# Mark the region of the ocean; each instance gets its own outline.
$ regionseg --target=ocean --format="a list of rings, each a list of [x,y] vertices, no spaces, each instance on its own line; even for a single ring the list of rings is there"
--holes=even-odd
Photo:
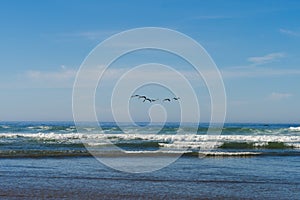
[[[108,123],[100,123],[101,131],[88,123],[83,123],[78,130],[73,122],[0,122],[0,199],[138,199],[142,198],[149,199],[299,199],[300,195],[300,124],[225,124],[220,135],[218,133],[219,126],[209,128],[212,132],[207,135],[208,124],[180,124],[176,123],[156,124],[139,123],[135,125]]]

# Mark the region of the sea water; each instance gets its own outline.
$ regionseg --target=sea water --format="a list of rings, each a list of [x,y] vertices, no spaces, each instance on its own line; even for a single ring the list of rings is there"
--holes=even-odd
[[[300,159],[299,155],[300,131],[299,125],[295,124],[225,124],[220,135],[207,135],[208,124],[188,124],[181,126],[176,123],[168,123],[163,126],[157,125],[148,126],[144,123],[134,125],[122,124],[121,128],[114,123],[101,123],[102,129],[98,130],[91,126],[87,125],[78,132],[73,122],[1,122],[0,127],[0,198],[7,199],[76,198],[105,199],[128,199],[137,198],[160,199],[217,199],[276,199],[299,199],[300,193]],[[161,169],[147,173],[128,173],[116,170],[106,166],[90,155],[89,149],[95,149],[109,155],[114,154],[112,145],[116,146],[126,153],[135,153],[142,157],[150,153],[163,152],[166,156],[181,152],[182,156],[173,163]],[[213,144],[213,148],[207,149],[207,144]]]

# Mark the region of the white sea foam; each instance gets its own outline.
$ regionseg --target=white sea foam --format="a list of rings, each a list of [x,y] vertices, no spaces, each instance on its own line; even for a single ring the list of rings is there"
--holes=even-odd
[[[96,129],[94,128],[85,128],[83,129],[89,132],[90,132]]]
[[[192,153],[192,151],[183,151],[167,150],[158,150],[156,151],[124,151],[125,153],[132,154],[156,154],[156,153],[159,154],[163,153],[166,154],[176,154],[181,153],[179,154],[188,153]]]
[[[260,152],[229,152],[211,151],[201,151],[203,152],[198,152],[198,155],[201,156],[249,156],[254,155],[252,156],[263,154]],[[179,154],[194,153],[191,151],[177,151],[163,150],[159,150],[157,151],[124,151],[125,153],[130,154],[176,154],[181,153]]]
[[[198,153],[201,155],[202,154],[208,156],[244,156],[259,155],[262,153],[258,152],[215,152],[209,151],[211,152],[202,152]]]
[[[86,143],[86,146],[91,147],[97,147],[106,146],[109,144],[105,143],[102,142],[103,143],[99,142],[89,142],[91,143]]]
[[[300,131],[300,127],[290,127],[289,130],[292,131]]]
[[[0,133],[0,138],[15,138],[20,137],[36,139],[50,139],[59,140],[76,139],[82,139],[86,138],[85,134],[69,133],[65,134],[49,133],[2,133],[1,135]]]
[[[73,133],[57,133],[51,132],[53,133],[4,133],[0,134],[0,137],[4,138],[15,137],[25,137],[41,139],[101,139],[106,139],[113,138],[125,140],[132,140],[137,139],[148,140],[152,140],[166,142],[178,141],[185,142],[196,142],[219,141],[235,141],[240,142],[238,141],[245,142],[300,142],[300,136],[287,136],[279,135],[281,136],[271,135],[212,135],[168,135],[146,134],[95,134]]]
[[[161,147],[174,148],[208,148],[214,146],[218,146],[225,142],[243,142],[254,143],[255,146],[262,146],[270,142],[276,142],[289,143],[295,147],[299,147],[300,141],[300,135],[283,136],[285,135],[183,135],[185,134],[177,135],[168,135],[146,134],[96,134],[74,133],[9,133],[0,133],[0,138],[16,138],[20,137],[29,138],[40,140],[53,140],[75,142],[82,143],[80,142],[87,143],[90,145],[100,143],[105,143],[105,141],[110,141],[114,142],[123,141],[142,140],[147,141],[157,141]]]
[[[191,142],[185,141],[187,142],[179,141],[175,141],[172,143],[159,143],[160,148],[161,147],[164,147],[172,149],[212,149],[224,143],[221,142],[212,141],[204,142]]]
[[[37,126],[38,129],[47,130],[48,130],[52,127],[48,126]]]

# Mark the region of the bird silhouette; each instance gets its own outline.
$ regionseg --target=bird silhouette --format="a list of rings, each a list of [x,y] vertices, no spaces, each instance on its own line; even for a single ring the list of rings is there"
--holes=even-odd
[[[131,98],[134,98],[138,97],[136,98],[141,99],[144,101],[142,102],[149,101],[151,103],[159,100],[158,98],[156,99],[146,97],[148,96],[143,95],[139,95],[135,94],[136,95],[132,95]],[[171,102],[173,100],[177,101],[181,98],[179,97],[174,97],[172,98],[166,98],[161,101],[166,102]]]
[[[158,101],[160,99],[150,99],[152,103],[153,102]]]
[[[148,101],[151,103],[152,102],[151,99],[147,98],[146,97],[143,101],[143,102]]]
[[[144,98],[144,100],[148,97],[145,96],[140,96],[138,97],[139,99]]]

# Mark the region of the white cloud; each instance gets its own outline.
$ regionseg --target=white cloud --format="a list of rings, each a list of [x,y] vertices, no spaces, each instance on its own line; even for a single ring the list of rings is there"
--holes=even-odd
[[[59,81],[71,80],[72,79],[75,77],[77,71],[73,69],[68,69],[63,65],[62,65],[60,70],[54,71],[46,71],[30,70],[26,72],[26,76],[32,80],[52,81],[54,82]]]
[[[51,70],[53,71],[48,71],[30,70],[25,72],[25,76],[29,82],[27,82],[22,86],[26,85],[36,87],[36,86],[43,87],[72,87],[75,80],[76,75],[78,69],[70,69],[64,66],[61,66],[61,69]],[[235,67],[224,69],[220,69],[221,75],[223,79],[242,78],[268,77],[281,76],[300,76],[300,69],[288,69],[260,68],[253,66],[243,67]],[[152,77],[156,80],[165,80],[170,81],[176,83],[177,81],[176,77],[171,72],[154,70],[146,68],[135,73],[131,76],[134,78],[130,81],[144,80],[148,80]],[[128,72],[129,68],[111,68],[106,70],[101,80],[101,84],[107,85],[111,85],[115,83],[123,75]],[[86,87],[89,87],[97,81],[98,81],[102,66],[94,69],[86,70],[84,76],[84,78],[80,81],[84,81]],[[201,86],[201,85],[205,84],[203,80],[200,75],[196,72],[191,70],[181,70],[177,72],[179,73],[187,78],[191,83],[193,85]],[[215,73],[207,71],[203,74],[211,80],[219,77],[215,77]]]
[[[294,31],[286,29],[280,29],[280,31],[279,29],[280,33],[285,34],[291,36],[297,36],[295,37],[300,36],[300,32],[298,31]]]
[[[271,66],[265,67],[258,66],[267,63],[271,63],[279,60],[282,58],[286,57],[286,54],[281,52],[277,52],[279,53],[272,53],[257,57],[249,57],[247,60],[251,62],[251,64],[240,66],[227,67],[227,68],[220,69],[223,78],[247,78],[264,77],[285,76],[299,76],[300,74],[300,69],[296,68],[279,68],[277,67],[275,68]]]
[[[300,69],[287,69],[267,68],[260,68],[252,66],[245,66],[241,67],[234,67],[220,70],[223,78],[246,78],[265,77],[284,76],[299,76],[300,74]]]
[[[267,54],[263,56],[253,57],[249,57],[248,60],[250,62],[254,65],[259,65],[272,62],[277,61],[281,58],[285,57],[285,54],[281,52],[276,52],[278,53],[273,53]]]
[[[62,65],[60,69],[50,71],[32,70],[28,70],[23,74],[27,80],[23,86],[44,87],[72,87],[75,80],[78,69],[70,69],[63,65]],[[153,79],[156,80],[165,80],[170,81],[175,83],[178,81],[174,75],[171,71],[155,69],[147,68],[134,72],[130,72],[130,68],[108,68],[103,74],[100,84],[108,85],[112,85],[116,83],[122,76],[128,72],[132,74],[129,76],[133,78],[129,81],[136,81]],[[82,71],[81,81],[84,81],[83,86],[89,87],[95,84],[98,80],[101,73],[104,68],[103,66],[98,66],[98,67],[87,69],[84,71]],[[199,81],[201,78],[201,76],[194,72],[190,70],[185,70],[181,71],[178,71],[178,73],[183,75],[190,81]]]
[[[275,92],[271,93],[268,97],[268,99],[273,100],[280,100],[287,99],[293,96],[292,94],[288,93],[282,93]]]
[[[70,69],[63,65],[61,67],[51,71],[49,70],[45,71],[39,70],[29,70],[18,76],[22,78],[22,82],[20,86],[20,87],[31,88],[71,88],[74,82],[76,76],[77,70],[73,69]]]

